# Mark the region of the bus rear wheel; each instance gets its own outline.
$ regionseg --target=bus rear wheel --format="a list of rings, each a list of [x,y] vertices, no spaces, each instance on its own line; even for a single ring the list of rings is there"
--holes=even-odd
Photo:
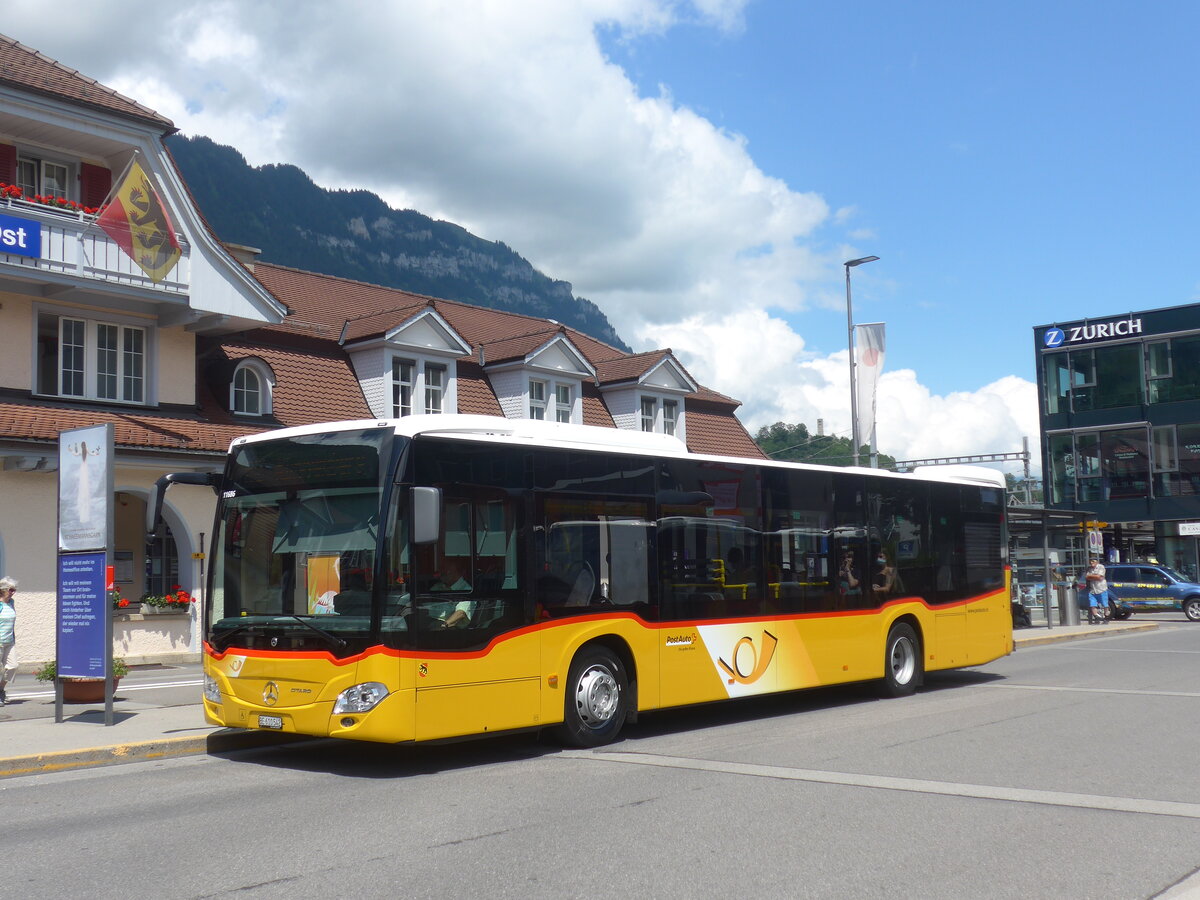
[[[913,628],[906,623],[897,623],[889,632],[885,646],[885,671],[883,684],[885,695],[893,697],[905,696],[913,693],[922,680],[922,658],[919,641]]]
[[[1184,600],[1182,606],[1185,616],[1191,621],[1200,621],[1200,597],[1191,597]]]
[[[629,691],[625,668],[619,659],[606,648],[598,647],[581,652],[572,662],[567,681],[564,702],[564,722],[557,732],[564,743],[577,747],[595,747],[612,741],[621,730],[626,716]]]

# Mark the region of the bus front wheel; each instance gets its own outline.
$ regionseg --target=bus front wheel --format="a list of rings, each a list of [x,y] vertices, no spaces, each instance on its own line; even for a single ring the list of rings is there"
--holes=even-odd
[[[885,659],[884,690],[887,695],[893,697],[905,696],[913,693],[921,682],[922,670],[922,659],[919,641],[913,628],[906,623],[897,623],[889,632],[885,647]]]
[[[629,690],[625,669],[620,660],[606,648],[598,647],[581,652],[572,662],[567,681],[564,702],[564,721],[559,730],[559,737],[568,745],[579,747],[595,747],[612,741],[621,730],[626,716]]]

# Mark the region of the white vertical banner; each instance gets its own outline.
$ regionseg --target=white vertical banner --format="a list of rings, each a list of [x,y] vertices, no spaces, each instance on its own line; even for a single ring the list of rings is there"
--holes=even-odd
[[[860,441],[873,449],[876,447],[876,401],[878,381],[883,367],[885,347],[885,323],[869,323],[856,325],[856,360],[857,402],[858,408],[856,412]]]

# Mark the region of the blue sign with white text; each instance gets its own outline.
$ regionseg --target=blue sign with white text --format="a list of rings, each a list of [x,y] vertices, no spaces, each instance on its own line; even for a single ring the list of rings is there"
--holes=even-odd
[[[110,610],[106,587],[106,552],[59,555],[58,592],[58,628],[57,675],[64,676],[105,678],[108,657],[111,653]]]
[[[40,258],[41,254],[41,230],[38,222],[0,214],[0,253]]]

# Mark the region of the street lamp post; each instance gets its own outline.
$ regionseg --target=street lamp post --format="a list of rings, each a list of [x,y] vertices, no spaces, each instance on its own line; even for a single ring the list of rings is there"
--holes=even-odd
[[[848,342],[849,354],[851,431],[852,435],[852,459],[854,467],[859,465],[859,457],[860,437],[858,424],[857,407],[855,344],[851,294],[851,268],[878,260],[878,256],[868,256],[845,262]]]

